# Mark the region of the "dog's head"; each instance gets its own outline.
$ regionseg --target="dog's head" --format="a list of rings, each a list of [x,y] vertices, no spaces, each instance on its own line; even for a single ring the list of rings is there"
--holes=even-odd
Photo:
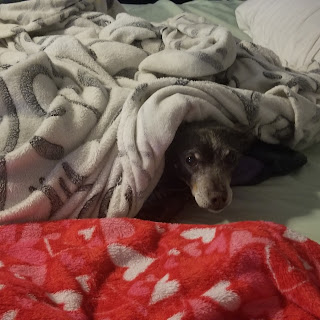
[[[180,126],[170,147],[167,152],[166,159],[166,166],[171,167],[172,173],[189,185],[192,193],[198,205],[211,211],[218,212],[222,210],[230,204],[232,199],[232,192],[230,185],[232,173],[236,166],[242,154],[250,144],[252,140],[252,136],[246,133],[219,125],[214,121],[204,121],[189,123],[185,123]]]

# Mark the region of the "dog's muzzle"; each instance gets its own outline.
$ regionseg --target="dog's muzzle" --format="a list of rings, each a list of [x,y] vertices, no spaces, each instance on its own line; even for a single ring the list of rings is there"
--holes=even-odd
[[[193,195],[199,207],[210,210],[212,212],[216,213],[221,211],[231,204],[232,198],[232,191],[229,182],[227,182],[223,185],[220,184],[218,188],[212,183],[205,181],[197,181],[197,183],[192,184],[191,189]]]

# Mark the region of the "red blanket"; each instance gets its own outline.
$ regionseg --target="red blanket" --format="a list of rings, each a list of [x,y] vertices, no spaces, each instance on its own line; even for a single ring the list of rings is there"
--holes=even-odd
[[[0,228],[0,319],[55,319],[122,319],[171,319],[201,319],[220,320],[224,319],[277,320],[284,319],[297,320],[320,319],[320,248],[318,244],[280,225],[262,222],[244,222],[225,225],[211,226],[180,225],[149,222],[131,219],[102,219],[98,220],[77,220],[4,226]]]

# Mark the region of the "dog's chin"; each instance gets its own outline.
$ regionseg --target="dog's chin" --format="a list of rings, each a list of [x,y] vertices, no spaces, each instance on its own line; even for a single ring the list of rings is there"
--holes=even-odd
[[[203,209],[205,209],[212,213],[216,213],[214,214],[221,213],[223,211],[230,205],[231,201],[230,202],[226,204],[223,208],[218,210],[210,208],[211,207],[205,208]]]
[[[223,208],[219,210],[212,209],[208,208],[203,208],[205,209],[211,213],[218,214],[222,212],[225,208]]]

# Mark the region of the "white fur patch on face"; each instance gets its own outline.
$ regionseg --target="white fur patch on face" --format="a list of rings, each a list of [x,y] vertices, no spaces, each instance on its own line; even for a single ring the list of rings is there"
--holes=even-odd
[[[200,176],[191,183],[191,191],[199,207],[210,210],[215,213],[220,212],[227,207],[231,203],[232,199],[232,192],[229,181],[225,181],[223,186],[219,188],[220,190],[215,190],[214,184],[208,176],[204,174]],[[225,189],[227,194],[227,199],[224,206],[217,209],[216,206],[213,202],[213,198],[217,197],[221,197],[221,193],[220,189]]]

